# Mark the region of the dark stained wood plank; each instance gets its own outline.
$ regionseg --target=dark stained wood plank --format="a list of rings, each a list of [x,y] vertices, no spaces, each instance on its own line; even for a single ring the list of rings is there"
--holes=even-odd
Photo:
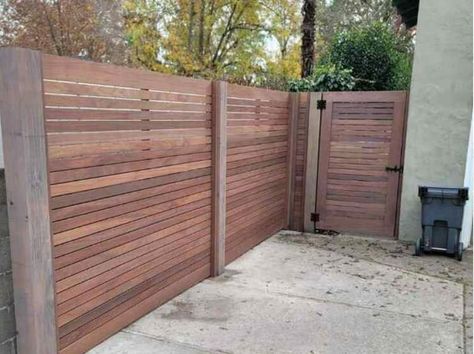
[[[140,89],[145,88],[152,90],[179,93],[188,94],[211,95],[211,83],[208,81],[156,73],[148,71],[129,68],[102,63],[98,63],[70,58],[47,55],[43,55],[43,64],[44,78],[49,80],[68,81],[83,83],[94,84],[107,85]]]
[[[318,177],[318,163],[320,144],[319,140],[320,134],[320,116],[321,112],[317,108],[317,101],[321,99],[321,93],[310,93],[309,100],[307,140],[305,174],[304,203],[304,211],[303,215],[305,232],[314,232],[314,223],[311,219],[311,213],[315,213],[316,205],[317,181]]]
[[[287,224],[290,229],[295,229],[294,216],[295,195],[296,161],[297,137],[297,130],[299,105],[299,93],[292,93],[290,96],[289,123],[288,134],[288,160],[287,173],[288,177],[287,196]]]
[[[57,336],[55,306],[55,287],[53,274],[51,229],[49,213],[49,192],[47,162],[47,146],[43,113],[42,68],[41,52],[16,48],[0,48],[0,111],[3,141],[8,205],[9,225],[13,275],[16,324],[18,332],[17,341],[19,353],[57,353]]]
[[[119,308],[120,312],[116,313],[112,320],[109,319],[101,323],[95,328],[70,344],[64,347],[60,352],[62,354],[72,354],[84,352],[96,345],[105,339],[128,325],[165,302],[204,279],[210,275],[210,265],[205,265],[187,274],[177,274],[175,278],[170,280],[165,286],[158,288],[151,288],[134,302],[123,309]]]
[[[212,149],[212,215],[212,225],[211,229],[212,235],[211,260],[211,276],[218,276],[224,272],[225,262],[226,214],[226,181],[227,157],[227,83],[220,81],[215,81],[213,84],[213,103],[212,107],[213,117],[213,127],[212,136],[213,140]]]

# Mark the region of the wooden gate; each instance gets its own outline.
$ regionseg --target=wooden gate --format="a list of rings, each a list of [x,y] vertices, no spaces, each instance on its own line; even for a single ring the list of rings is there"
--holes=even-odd
[[[400,178],[402,170],[402,154],[405,114],[406,92],[332,92],[323,94],[325,108],[321,110],[321,125],[316,206],[316,228],[323,229],[393,237],[395,233]]]

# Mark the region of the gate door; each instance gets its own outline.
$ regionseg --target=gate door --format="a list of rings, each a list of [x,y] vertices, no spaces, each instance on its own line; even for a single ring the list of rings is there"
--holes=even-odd
[[[393,237],[395,230],[399,182],[402,171],[401,165],[402,143],[405,115],[406,92],[337,92],[327,93],[323,95],[327,107],[322,112],[319,166],[316,213],[320,217],[315,226],[320,229],[350,232]]]

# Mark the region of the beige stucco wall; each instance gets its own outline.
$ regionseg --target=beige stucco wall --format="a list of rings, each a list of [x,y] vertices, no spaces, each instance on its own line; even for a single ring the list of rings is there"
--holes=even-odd
[[[411,86],[408,119],[400,218],[399,238],[405,240],[413,240],[421,235],[420,216],[420,202],[417,195],[418,185],[450,186],[462,186],[463,184],[472,107],[472,43],[472,14],[473,0],[448,1],[444,0],[421,0],[419,12],[412,82]]]

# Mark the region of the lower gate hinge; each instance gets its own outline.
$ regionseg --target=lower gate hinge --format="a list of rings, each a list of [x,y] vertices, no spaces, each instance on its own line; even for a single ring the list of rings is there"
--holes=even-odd
[[[309,219],[313,222],[319,222],[319,213],[311,213],[311,219]]]

